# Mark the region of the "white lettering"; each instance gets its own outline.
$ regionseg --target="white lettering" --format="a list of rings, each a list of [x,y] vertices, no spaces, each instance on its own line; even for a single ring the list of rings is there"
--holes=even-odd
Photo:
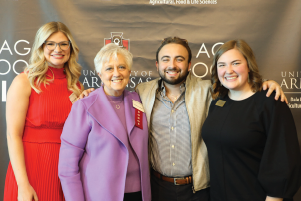
[[[291,101],[300,101],[298,97],[295,98],[291,97]]]
[[[293,84],[296,88],[297,90],[298,88],[296,85],[297,79],[293,78],[291,78],[291,90],[293,88]]]
[[[210,68],[210,74],[212,74],[213,65],[211,65]]]
[[[288,90],[288,88],[287,84],[285,80],[284,78],[281,84],[281,89],[284,84]]]
[[[88,70],[83,70],[83,75],[86,76],[87,76],[89,71]],[[84,72],[86,71],[86,73]]]
[[[208,68],[206,64],[202,62],[199,62],[195,64],[192,69],[192,73],[197,77],[202,78],[206,76],[208,72]],[[206,70],[206,73],[204,75],[200,76],[196,75],[195,71],[195,67],[198,65],[202,65],[205,66]]]
[[[131,77],[131,84],[132,84],[134,85],[130,86],[130,88],[134,88],[136,85],[134,81],[132,81],[136,78],[135,77]]]
[[[94,71],[90,71],[90,76],[93,76],[91,75],[95,76],[95,69]]]
[[[135,76],[137,76],[138,71],[131,71],[134,72]]]
[[[144,78],[147,74],[147,72],[146,71],[142,71],[141,74]]]
[[[11,65],[10,64],[7,60],[1,59],[0,58],[0,62],[3,61],[7,63],[8,65],[8,71],[6,71],[5,73],[1,73],[0,71],[0,75],[5,75],[9,73],[11,69]],[[1,69],[3,69],[2,67]]]
[[[17,54],[23,56],[29,54],[29,53],[31,49],[29,48],[25,48],[23,49],[28,51],[27,52],[22,54],[23,53],[19,53],[16,48],[17,44],[21,42],[25,42],[25,43],[29,44],[29,42],[25,40],[20,40],[16,42],[14,46],[14,49]]]
[[[152,0],[150,0],[149,4],[155,5],[154,4],[156,3]]]
[[[90,88],[90,87],[87,77],[85,77],[83,84],[83,85],[87,84],[89,88]]]
[[[292,104],[288,103],[290,104],[288,104],[289,108],[301,108],[301,104],[294,103]]]
[[[214,46],[213,44],[212,51],[212,55],[215,55],[214,48],[218,45],[223,45],[225,43],[221,42],[216,43]]]
[[[16,63],[20,62],[24,62],[26,65],[27,67],[28,65],[28,63],[24,60],[18,60],[14,62],[13,67],[13,71],[18,75],[19,74],[15,69],[15,67]]]
[[[209,59],[210,57],[210,56],[208,52],[204,43],[203,43],[199,50],[198,54],[197,54],[196,58],[198,58],[200,53],[206,53]],[[204,51],[202,51],[202,48],[204,48]]]
[[[100,87],[97,82],[98,82],[98,78],[96,77],[92,77],[92,87],[95,87],[94,84],[98,87]],[[94,80],[95,80],[95,81],[94,82]]]
[[[140,78],[137,84],[144,82],[142,80],[142,78]]]
[[[5,40],[0,50],[0,55],[3,49],[4,50],[8,50],[9,51],[11,55],[13,55],[8,45],[6,40]],[[8,46],[6,47],[8,48],[4,48],[4,45]]]

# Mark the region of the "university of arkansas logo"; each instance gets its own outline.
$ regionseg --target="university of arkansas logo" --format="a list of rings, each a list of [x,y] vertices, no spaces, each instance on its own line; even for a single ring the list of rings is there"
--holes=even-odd
[[[130,40],[128,39],[124,39],[123,37],[123,33],[121,32],[111,32],[111,38],[105,38],[104,40],[104,44],[106,45],[110,43],[113,43],[119,46],[119,47],[123,47],[127,49],[128,50],[130,50]]]

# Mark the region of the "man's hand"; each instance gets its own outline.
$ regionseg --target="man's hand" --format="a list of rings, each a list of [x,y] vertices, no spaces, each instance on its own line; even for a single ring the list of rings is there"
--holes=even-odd
[[[278,100],[281,95],[281,101],[284,102],[284,101],[288,104],[287,98],[286,97],[279,84],[276,82],[272,80],[267,81],[263,82],[263,86],[262,84],[263,90],[269,89],[266,95],[268,98],[274,90],[275,92],[276,90],[275,100]]]
[[[82,99],[83,98],[89,96],[89,94],[95,90],[94,88],[89,88],[91,89],[84,90],[76,100]]]

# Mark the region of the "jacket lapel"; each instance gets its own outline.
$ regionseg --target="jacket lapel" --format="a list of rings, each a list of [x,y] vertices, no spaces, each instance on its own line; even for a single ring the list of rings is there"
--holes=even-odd
[[[127,138],[126,131],[110,102],[108,100],[103,89],[103,87],[101,87],[98,91],[98,96],[93,104],[88,109],[88,113],[106,130],[117,138],[123,143],[127,141]],[[128,121],[127,118],[126,121]]]
[[[154,84],[151,88],[151,89],[145,99],[142,101],[144,108],[147,119],[148,124],[148,128],[150,128],[151,115],[153,107],[155,102],[156,92],[158,88],[159,84],[160,78],[159,78],[155,80]]]
[[[126,122],[127,132],[130,137],[131,132],[134,127],[135,123],[134,117],[135,113],[135,108],[133,106],[132,100],[130,92],[125,90],[124,93],[124,104],[125,112]]]

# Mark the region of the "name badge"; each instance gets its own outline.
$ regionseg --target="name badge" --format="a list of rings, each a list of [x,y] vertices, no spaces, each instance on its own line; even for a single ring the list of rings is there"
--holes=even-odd
[[[135,126],[141,129],[143,129],[143,112],[142,112],[138,109],[136,107],[135,112]]]
[[[77,97],[75,94],[76,93],[72,93],[69,97],[69,98],[72,103],[72,104],[76,101]]]
[[[227,101],[218,100],[215,105],[222,107],[223,107],[226,102]]]
[[[132,99],[133,103],[133,107],[141,111],[141,112],[145,112],[144,111],[142,104],[140,102],[133,100]]]

